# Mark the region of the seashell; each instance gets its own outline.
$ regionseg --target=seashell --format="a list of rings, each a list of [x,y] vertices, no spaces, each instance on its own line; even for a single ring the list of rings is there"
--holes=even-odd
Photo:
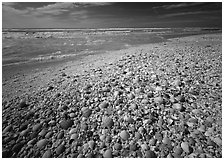
[[[41,129],[42,125],[43,124],[40,123],[36,124],[35,127],[34,125],[32,130],[35,132]]]
[[[181,147],[177,147],[174,149],[174,153],[177,155],[181,155],[183,151],[183,150]]]
[[[175,98],[175,99],[180,102],[185,102],[185,97],[182,95],[180,95]]]
[[[92,111],[92,110],[87,107],[84,107],[80,110],[82,111],[82,115],[87,118],[91,115]]]
[[[154,102],[158,104],[162,104],[164,101],[164,100],[160,95],[159,97],[155,97],[154,100]]]
[[[173,85],[179,87],[177,86],[181,86],[181,80],[179,79],[177,79],[173,81]]]
[[[222,139],[218,137],[216,137],[212,140],[219,146],[223,145],[222,144]]]
[[[74,133],[73,133],[70,138],[71,139],[75,140],[78,139],[78,134]]]
[[[148,102],[148,100],[146,99],[144,99],[140,102],[143,104],[147,104]]]
[[[158,92],[162,91],[164,89],[162,87],[158,86],[156,86],[155,91]]]
[[[174,103],[173,106],[173,108],[180,111],[180,112],[184,111],[184,108],[182,104],[178,103]]]
[[[104,117],[102,121],[102,126],[105,127],[111,128],[114,124],[113,119],[109,117]]]
[[[12,125],[10,125],[6,127],[2,132],[2,133],[6,133],[12,130]]]
[[[114,149],[117,150],[121,150],[122,149],[122,145],[120,143],[116,143],[114,146]]]
[[[107,149],[103,154],[103,157],[106,158],[112,158],[112,150],[111,149]]]
[[[21,108],[27,107],[27,105],[25,99],[21,99],[18,107]]]
[[[139,133],[143,134],[146,133],[146,129],[143,127],[141,127],[138,129]]]
[[[162,141],[164,144],[170,145],[171,144],[171,140],[167,137],[165,136]]]
[[[118,97],[120,93],[119,91],[115,91],[114,93],[114,97]]]
[[[99,105],[100,110],[101,109],[103,109],[108,107],[110,105],[105,101],[103,102]]]
[[[189,153],[190,152],[189,147],[189,146],[188,142],[182,142],[181,144],[181,148],[187,153]]]
[[[130,106],[130,109],[135,110],[138,108],[136,104],[134,103],[133,102]]]
[[[135,97],[133,93],[128,94],[127,96],[130,100],[134,98]]]
[[[148,145],[144,143],[144,144],[141,145],[141,149],[144,151],[148,150],[149,148],[149,146]]]
[[[124,117],[124,121],[128,122],[129,123],[133,123],[134,121],[134,119],[129,116],[125,115]]]
[[[43,139],[37,142],[37,147],[41,149],[45,147],[47,145],[48,141],[45,139]]]
[[[47,130],[45,129],[44,129],[38,134],[43,137],[47,134]]]
[[[57,155],[59,155],[64,152],[66,148],[65,148],[64,144],[62,144],[55,149],[57,150],[55,150]]]
[[[137,140],[141,138],[142,137],[140,133],[136,132],[135,133],[135,137]]]
[[[130,136],[128,132],[124,130],[122,132],[121,130],[120,137],[124,140],[128,140]]]
[[[89,147],[93,150],[95,146],[95,142],[93,140],[88,142]]]
[[[51,158],[52,154],[50,150],[49,150],[45,151],[45,152],[42,157],[43,158]]]
[[[61,129],[62,128],[66,130],[74,124],[75,123],[71,120],[64,120],[60,122]]]
[[[133,83],[139,83],[140,81],[139,77],[136,77],[133,79]]]
[[[151,140],[150,138],[149,145],[151,146],[155,146],[157,141],[156,139],[152,138]]]
[[[194,109],[193,108],[192,113],[196,114],[196,115],[201,113],[202,112],[198,109]]]
[[[148,158],[157,158],[157,155],[155,154],[156,153],[150,150],[145,152],[145,157]]]

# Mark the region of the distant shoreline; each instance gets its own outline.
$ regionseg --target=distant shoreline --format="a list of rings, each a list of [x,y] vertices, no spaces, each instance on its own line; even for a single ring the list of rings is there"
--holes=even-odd
[[[209,31],[221,31],[222,29],[223,28],[209,27],[184,27],[182,28],[4,28],[3,27],[2,32],[34,32],[32,31],[41,32],[54,32],[71,31],[119,31],[132,30],[134,31],[141,30],[151,31],[158,30],[156,31],[161,30],[194,30],[201,31],[205,30]]]

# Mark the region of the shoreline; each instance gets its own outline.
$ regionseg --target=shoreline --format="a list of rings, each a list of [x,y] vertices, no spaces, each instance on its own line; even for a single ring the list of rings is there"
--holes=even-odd
[[[162,45],[167,43],[171,43],[177,39],[188,39],[192,37],[197,37],[213,35],[220,35],[220,33],[216,33],[212,34],[192,35],[191,36],[174,38],[167,39],[167,40],[168,41],[164,42],[145,44],[125,49],[112,51],[108,51],[107,53],[102,53],[94,55],[86,55],[88,56],[82,55],[78,56],[78,60],[68,61],[70,62],[65,62],[53,64],[53,66],[49,65],[50,64],[55,62],[49,62],[49,64],[44,64],[46,65],[40,66],[40,64],[33,65],[38,67],[31,67],[32,69],[27,72],[23,72],[23,69],[21,69],[15,73],[13,71],[12,74],[13,77],[9,77],[5,79],[3,75],[3,93],[5,90],[4,88],[12,88],[11,91],[14,88],[19,89],[21,89],[20,86],[24,87],[24,83],[30,86],[34,87],[31,91],[38,88],[42,88],[47,85],[51,81],[49,80],[56,79],[60,74],[58,73],[67,72],[69,73],[67,74],[71,76],[76,72],[80,72],[80,74],[85,73],[84,70],[87,71],[92,68],[97,67],[98,67],[102,66],[101,61],[103,59],[103,63],[107,64],[112,63],[118,60],[123,56],[134,54],[139,54],[139,50],[144,50],[144,49],[149,47],[149,46],[153,48],[154,45]],[[40,77],[44,76],[43,75],[48,77],[47,81]],[[5,95],[13,95],[9,92],[2,96],[4,97],[8,97]],[[25,86],[28,90],[26,91],[30,91],[30,87]],[[18,94],[19,95],[25,91],[21,90]],[[23,83],[17,85],[17,83],[21,83],[18,81],[25,82]],[[39,81],[42,81],[41,85],[38,85]],[[12,67],[16,69],[17,66]],[[34,83],[33,82],[37,81],[37,83],[32,84]],[[13,85],[14,81],[16,85]],[[6,71],[1,71],[4,72],[8,72]],[[82,66],[84,67],[80,67],[80,65]],[[73,71],[71,70],[75,70],[75,72]],[[30,65],[27,66],[30,67]],[[14,90],[13,93],[15,93]],[[33,72],[38,72],[36,73]]]

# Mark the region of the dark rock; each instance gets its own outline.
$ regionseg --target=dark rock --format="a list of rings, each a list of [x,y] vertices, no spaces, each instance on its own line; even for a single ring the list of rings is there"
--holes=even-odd
[[[112,151],[113,150],[109,149],[105,151],[103,155],[104,158],[112,158]]]
[[[114,125],[113,119],[109,117],[104,117],[102,123],[102,127],[103,127],[107,128],[105,127],[110,128]]]
[[[25,143],[24,142],[20,142],[16,144],[15,144],[12,149],[13,152],[17,153],[21,150]]]
[[[92,110],[86,107],[82,108],[82,115],[87,118],[91,115],[92,111]]]
[[[45,151],[45,152],[42,157],[43,158],[51,158],[52,154],[50,150],[49,150]]]
[[[37,147],[41,149],[45,147],[47,145],[48,141],[45,139],[41,139],[41,140],[37,142]]]
[[[57,135],[57,139],[62,139],[64,136],[64,132],[63,131],[61,132]]]
[[[75,123],[71,120],[64,120],[60,122],[60,126],[64,129],[66,130],[74,124]]]
[[[20,102],[18,107],[20,108],[24,108],[28,106],[26,103],[26,102],[23,98]]]
[[[151,151],[146,151],[145,154],[145,158],[157,158],[157,155],[154,153],[156,152],[154,152],[150,150]]]
[[[61,145],[56,148],[56,150],[55,150],[57,155],[59,155],[64,152],[66,148],[65,147],[62,143]]]
[[[103,102],[99,105],[100,110],[101,109],[103,109],[108,107],[110,105],[105,101]]]
[[[12,152],[8,150],[4,150],[3,152],[2,150],[2,158],[10,158],[12,156]]]
[[[45,129],[44,129],[38,134],[43,137],[47,134],[47,130]]]
[[[33,127],[33,131],[36,132],[41,129],[42,125],[43,124],[39,123],[34,126]]]
[[[2,132],[3,134],[11,131],[12,130],[12,126],[10,125],[6,127]]]

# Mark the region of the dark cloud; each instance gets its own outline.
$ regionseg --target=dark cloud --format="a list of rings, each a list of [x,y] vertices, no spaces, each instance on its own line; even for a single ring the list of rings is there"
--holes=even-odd
[[[157,8],[170,9],[182,8],[187,7],[198,6],[204,4],[203,2],[199,3],[201,2],[193,2],[189,3],[181,2],[183,3],[170,4],[159,6],[153,7],[155,10]]]
[[[192,12],[185,12],[171,13],[163,15],[160,16],[160,18],[174,17],[181,16],[196,15],[202,15],[203,13],[203,15],[215,13],[220,12],[218,11],[194,11]]]
[[[222,3],[205,3],[193,2],[175,3],[171,2],[167,3],[161,2],[152,3],[148,2],[127,2],[123,3],[115,2],[87,2],[83,3],[79,2],[71,3],[35,2],[12,2],[8,3],[2,3],[2,21],[3,27],[9,27],[14,26],[14,28],[30,26],[35,28],[40,27],[51,27],[55,28],[60,27],[83,28],[100,27],[100,28],[109,27],[165,27],[174,26],[178,27],[191,26],[221,26],[222,18]]]
[[[105,6],[114,4],[114,2],[74,2],[74,6],[77,7],[88,7],[101,6]]]

